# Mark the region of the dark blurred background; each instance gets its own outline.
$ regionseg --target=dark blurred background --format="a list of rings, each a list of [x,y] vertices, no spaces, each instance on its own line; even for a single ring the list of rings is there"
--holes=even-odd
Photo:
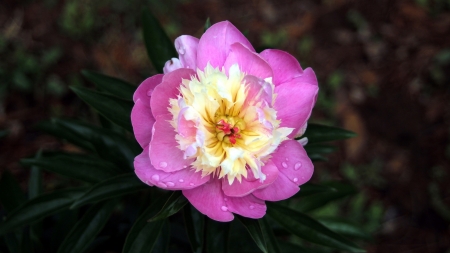
[[[450,131],[450,0],[380,0],[374,1],[326,0],[246,0],[180,0],[176,1],[152,0],[42,0],[38,1],[0,0],[0,173],[8,170],[21,180],[25,189],[29,171],[18,164],[20,159],[34,154],[38,149],[51,150],[58,149],[75,150],[75,147],[39,132],[33,127],[38,121],[55,117],[65,117],[95,120],[94,113],[67,88],[71,85],[92,86],[79,74],[82,69],[93,70],[124,79],[136,84],[155,72],[147,58],[141,34],[141,10],[148,7],[162,24],[172,40],[182,34],[201,36],[206,19],[210,17],[212,23],[228,19],[245,34],[257,49],[272,47],[286,50],[298,58],[304,68],[313,67],[319,79],[320,93],[311,121],[343,127],[358,133],[358,138],[336,143],[340,149],[329,156],[329,162],[316,162],[316,171],[312,181],[341,180],[350,182],[359,187],[358,194],[337,204],[331,204],[318,211],[316,215],[336,215],[350,218],[374,235],[374,240],[364,245],[369,252],[450,252]],[[46,173],[46,188],[56,187],[59,181]]]

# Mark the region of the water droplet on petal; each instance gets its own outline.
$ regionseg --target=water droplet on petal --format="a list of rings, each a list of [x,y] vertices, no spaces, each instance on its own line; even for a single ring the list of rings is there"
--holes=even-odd
[[[172,187],[175,185],[173,182],[166,182],[167,186]]]
[[[183,183],[185,181],[183,179],[179,179],[179,182]]]
[[[161,168],[166,168],[168,164],[165,162],[160,162],[159,165]]]
[[[158,186],[162,188],[166,188],[168,186],[162,182],[158,182]]]
[[[186,164],[185,166],[184,164],[183,168],[187,168]]]
[[[153,89],[149,89],[147,92],[147,96],[151,97],[150,96],[152,95],[153,91]]]
[[[289,161],[289,158],[286,157],[285,160],[288,161]]]
[[[250,205],[249,207],[252,211],[255,207],[253,205]]]
[[[185,49],[183,47],[179,47],[178,49],[178,53],[181,55],[185,54]]]
[[[285,169],[286,168],[288,167],[287,163],[283,162],[282,161],[282,165]]]
[[[293,181],[296,182],[298,181],[298,178],[294,178]]]
[[[299,162],[294,165],[294,170],[297,170],[303,165]]]
[[[224,201],[228,201],[228,197],[227,199],[225,196]]]
[[[228,211],[228,208],[226,206],[222,206],[221,209],[223,211]]]
[[[159,181],[159,175],[156,174],[152,176],[152,179],[155,181]]]
[[[194,186],[194,183],[190,183],[190,186]]]

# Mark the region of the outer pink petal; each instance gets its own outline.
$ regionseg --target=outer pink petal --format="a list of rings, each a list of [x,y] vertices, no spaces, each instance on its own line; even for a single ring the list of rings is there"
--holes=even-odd
[[[133,96],[133,101],[136,102],[139,98],[146,106],[150,106],[150,97],[152,93],[153,89],[155,89],[156,86],[160,84],[162,80],[164,75],[162,74],[158,74],[148,78],[141,83],[136,90]]]
[[[293,78],[300,76],[303,72],[299,62],[293,56],[288,53],[284,51],[273,49],[267,49],[260,53],[261,57],[266,60],[271,67],[273,71],[274,79],[273,77],[273,82],[275,86],[279,85]]]
[[[230,51],[230,46],[235,43],[238,42],[242,44],[254,52],[255,51],[250,43],[240,31],[232,24],[228,21],[224,21],[215,24],[210,27],[201,37],[198,45],[197,58],[197,68],[203,70],[209,62],[213,67],[222,67]]]
[[[156,121],[154,125],[153,136],[151,142],[150,141],[149,153],[152,165],[157,169],[167,172],[171,172],[181,170],[190,166],[194,159],[184,159],[184,153],[178,148],[178,144],[175,138],[176,133],[174,129],[167,119],[171,119],[171,114],[167,114],[165,115],[160,115],[156,117]]]
[[[263,79],[268,77],[272,77],[273,73],[271,68],[267,62],[261,58],[258,54],[251,50],[246,47],[240,43],[233,43],[230,48],[231,50],[224,64],[226,72],[233,64],[238,64],[241,71],[245,72],[246,74],[255,76]]]
[[[288,137],[292,138],[306,122],[310,116],[315,103],[318,92],[318,86],[306,83],[298,83],[298,79],[294,79],[275,88],[275,93],[277,93],[277,97],[274,106],[277,111],[277,118],[281,120],[281,127],[287,127],[294,128],[294,130]]]
[[[255,197],[251,194],[243,197],[232,197],[228,198],[226,202],[228,210],[232,212],[240,215],[245,217],[252,218],[256,219],[261,218],[265,215],[267,208],[264,201]]]
[[[263,183],[258,179],[254,180],[250,180],[243,178],[241,182],[235,180],[232,185],[229,185],[228,181],[224,180],[222,184],[222,189],[225,195],[233,197],[239,197],[246,196],[258,189],[266,187],[274,182],[278,176],[278,170],[276,166],[270,161],[266,165],[262,167],[262,172],[266,175],[266,179]],[[252,173],[250,170],[248,173]]]
[[[294,195],[299,191],[299,187],[294,183],[287,178],[284,174],[280,173],[275,181],[272,184],[265,188],[254,191],[253,195],[260,199],[264,200],[273,201],[278,201],[286,199]]]
[[[182,190],[191,189],[199,186],[207,182],[210,178],[209,176],[203,177],[201,176],[201,172],[197,172],[189,167],[185,169],[178,171],[169,173],[159,170],[155,169],[151,163],[148,154],[148,148],[145,148],[143,152],[135,158],[134,162],[135,172],[139,179],[145,183],[151,186],[155,185],[156,187],[172,190]]]
[[[227,202],[226,197],[223,193],[221,187],[221,180],[215,179],[211,179],[209,182],[193,189],[189,190],[183,190],[183,194],[195,208],[212,219],[223,222],[231,221],[234,217],[230,211],[227,206]]]
[[[272,102],[273,93],[271,85],[267,82],[260,78],[250,75],[248,75],[244,77],[243,81],[245,84],[247,88],[247,94],[245,104],[245,106],[252,105],[256,103],[264,100],[269,104],[273,103]]]
[[[277,149],[272,155],[271,161],[277,166],[280,173],[285,175],[289,180],[299,186],[309,181],[312,176],[314,171],[314,167],[312,162],[302,145],[298,142],[294,140],[286,140],[279,145]]]
[[[148,146],[151,140],[153,124],[156,122],[152,114],[149,106],[144,104],[141,99],[137,99],[135,103],[131,112],[131,120],[135,137],[142,148]]]
[[[150,102],[152,112],[155,118],[159,115],[168,114],[169,100],[171,98],[176,98],[180,94],[179,89],[182,79],[190,79],[191,76],[195,75],[195,73],[192,69],[180,68],[182,69],[177,69],[171,72],[166,74],[162,80],[161,84],[156,87],[153,91]]]
[[[182,35],[175,40],[175,47],[179,55],[179,58],[184,68],[189,68],[195,70],[196,70],[197,50],[199,39],[188,35]]]
[[[296,78],[297,82],[300,83],[307,83],[315,85],[318,85],[317,77],[316,77],[315,73],[310,67],[306,68],[301,76]]]

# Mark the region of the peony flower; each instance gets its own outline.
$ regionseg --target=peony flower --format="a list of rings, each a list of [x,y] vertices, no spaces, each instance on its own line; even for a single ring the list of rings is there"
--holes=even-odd
[[[296,59],[284,51],[268,49],[257,54],[249,42],[230,22],[224,21],[211,26],[200,39],[186,35],[177,38],[174,43],[180,58],[169,59],[164,68],[164,73],[147,78],[137,89],[133,98],[135,103],[131,116],[135,137],[144,150],[134,161],[135,173],[146,184],[169,190],[180,190],[193,206],[212,219],[219,221],[231,221],[235,214],[251,218],[262,218],[266,212],[265,201],[277,201],[287,199],[299,191],[299,187],[312,177],[313,165],[300,142],[293,139],[303,133],[316,100],[318,89],[316,76],[311,68],[303,70]]]

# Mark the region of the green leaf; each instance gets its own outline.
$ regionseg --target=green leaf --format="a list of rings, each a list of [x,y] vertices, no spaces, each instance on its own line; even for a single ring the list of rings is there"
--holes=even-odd
[[[322,193],[326,193],[335,192],[338,190],[328,185],[320,185],[309,183],[305,183],[307,184],[301,185],[300,190],[296,195],[295,193],[295,197],[303,197],[308,196],[313,194]]]
[[[295,205],[296,209],[302,212],[308,212],[323,206],[331,202],[356,193],[355,187],[353,185],[336,182],[326,184],[331,187],[335,190],[331,192],[324,192],[311,195],[305,197]]]
[[[281,253],[279,247],[272,229],[267,219],[267,217],[263,217],[263,218],[258,220],[259,223],[266,243],[268,252],[273,253]]]
[[[350,131],[343,129],[335,127],[311,123],[310,125],[309,123],[305,134],[300,138],[307,137],[308,139],[308,143],[310,144],[320,142],[324,142],[338,140],[351,138],[356,136],[356,134]]]
[[[326,218],[323,217],[315,219],[319,222],[331,230],[337,233],[350,237],[358,238],[359,239],[370,240],[371,236],[367,233],[357,224],[348,220],[347,220],[340,218],[332,217]]]
[[[157,241],[165,221],[166,220],[160,220],[152,222],[147,222],[147,220],[155,215],[164,205],[170,193],[168,192],[164,192],[140,215],[134,224],[127,236],[122,253],[130,253],[151,252]]]
[[[92,107],[102,115],[109,120],[114,123],[131,132],[132,132],[132,129],[130,117],[133,104],[132,102],[116,98],[116,97],[106,94],[90,90],[85,88],[72,86],[71,88],[81,99]]]
[[[142,150],[135,140],[129,140],[122,135],[107,129],[97,127],[80,121],[63,119],[52,119],[52,122],[43,122],[39,124],[39,128],[55,136],[66,139],[68,141],[80,147],[90,151],[96,152],[99,156],[105,160],[110,161],[125,171],[134,168],[133,163],[135,156],[141,152]]]
[[[198,211],[191,205],[185,205],[183,210],[183,214],[186,227],[186,232],[188,236],[191,246],[192,252],[197,253],[203,253],[204,233],[205,219],[203,214]]]
[[[41,169],[37,166],[32,166],[30,170],[30,177],[28,185],[28,191],[29,199],[35,198],[43,192],[43,188],[42,175]],[[40,159],[39,156],[41,155],[37,156],[36,155],[36,159]]]
[[[71,205],[71,209],[79,207],[85,204],[113,198],[127,194],[146,189],[149,187],[141,182],[134,173],[128,173],[111,178],[103,181],[93,186],[86,192],[81,196]]]
[[[174,47],[172,42],[164,31],[157,19],[151,14],[149,10],[144,8],[142,12],[143,28],[143,36],[145,44],[149,58],[152,62],[154,67],[159,73],[163,73],[163,68],[166,62],[172,58],[177,57],[178,55]]]
[[[288,242],[284,241],[278,241],[278,245],[280,246],[281,252],[290,252],[309,253],[330,253],[335,251],[325,250],[321,250],[305,248],[305,247]]]
[[[267,202],[268,207],[267,212],[268,214],[288,231],[310,242],[334,248],[354,252],[365,252],[365,251],[352,242],[330,230],[315,220],[304,214],[278,204]]]
[[[211,27],[211,25],[210,18],[208,17],[204,25],[204,32],[207,32],[205,31]]]
[[[5,170],[2,174],[0,178],[0,201],[5,211],[9,212],[22,204],[26,201],[26,197],[21,188],[19,184],[9,171]]]
[[[258,247],[260,249],[265,253],[269,252],[267,248],[266,242],[259,222],[257,221],[259,220],[247,218],[236,215],[239,221],[243,224]]]
[[[0,130],[0,139],[7,136],[8,135],[10,131],[8,130]]]
[[[114,209],[117,205],[117,201],[112,200],[105,203],[98,203],[92,206],[83,216],[72,229],[68,236],[64,240],[59,248],[58,253],[71,253],[84,252],[90,245],[93,242],[97,235],[102,229],[108,220]]]
[[[63,190],[41,195],[26,202],[12,211],[0,225],[0,236],[19,227],[39,220],[69,207],[77,197],[79,197],[85,190],[85,188],[78,188],[72,189]]]
[[[205,245],[207,253],[229,253],[228,246],[228,242],[230,231],[230,222],[224,222],[226,223],[218,222],[207,218],[206,227],[207,232],[206,237],[206,245]]]
[[[161,229],[161,231],[155,244],[153,248],[153,251],[156,252],[164,253],[168,253],[170,244],[170,237],[172,236],[170,232],[170,226],[168,220],[164,220],[164,223]]]
[[[120,170],[112,163],[95,157],[78,154],[63,153],[54,156],[31,159],[22,159],[21,163],[26,165],[39,166],[43,169],[53,172],[75,179],[91,183],[96,183],[121,174]]]
[[[155,216],[148,220],[150,222],[162,219],[164,219],[176,213],[184,207],[188,202],[188,200],[182,195],[181,191],[174,191],[168,199],[162,208]]]
[[[308,156],[312,155],[313,154],[328,154],[333,152],[337,150],[337,149],[335,146],[323,144],[309,144],[304,147],[308,154]]]
[[[133,85],[127,82],[120,79],[108,76],[95,72],[86,70],[82,70],[83,76],[87,78],[87,79],[95,84],[97,88],[106,92],[109,94],[125,100],[132,101],[133,95],[136,89]]]
[[[312,162],[313,160],[313,162],[320,161],[329,161],[327,160],[329,159],[324,156],[320,154],[308,154],[308,155]]]

